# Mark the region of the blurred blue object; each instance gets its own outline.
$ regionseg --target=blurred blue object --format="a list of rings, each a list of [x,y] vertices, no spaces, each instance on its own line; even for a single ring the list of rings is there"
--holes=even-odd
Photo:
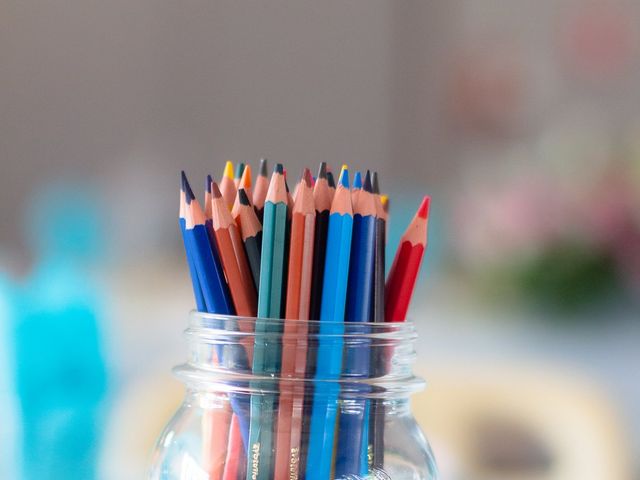
[[[14,479],[18,477],[20,443],[19,438],[19,421],[13,374],[14,368],[12,343],[10,334],[14,326],[15,319],[14,310],[14,289],[10,282],[0,274],[0,410],[2,414],[0,424],[0,479]]]
[[[15,331],[16,385],[22,413],[23,435],[23,475],[25,480],[62,479],[91,479],[96,477],[96,466],[102,427],[103,406],[107,385],[107,373],[102,351],[102,342],[99,324],[101,311],[98,290],[90,279],[90,264],[99,251],[99,209],[87,202],[90,196],[82,195],[82,199],[66,192],[78,190],[68,188],[50,192],[46,202],[36,200],[28,227],[31,243],[37,250],[37,263],[21,291],[17,312],[18,320]]]
[[[29,244],[39,259],[61,258],[72,260],[93,262],[101,255],[104,246],[102,220],[105,216],[93,189],[79,185],[61,182],[39,188],[28,206],[24,216],[26,220],[25,228]]]

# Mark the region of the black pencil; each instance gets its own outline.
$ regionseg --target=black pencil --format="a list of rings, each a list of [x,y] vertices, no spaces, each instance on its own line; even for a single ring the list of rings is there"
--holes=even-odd
[[[262,227],[253,208],[246,192],[243,188],[238,191],[238,204],[236,220],[240,229],[247,258],[256,290],[260,289],[259,288],[262,238]]]
[[[384,306],[385,290],[385,251],[387,214],[383,207],[380,194],[378,174],[373,172],[373,190],[376,206],[375,248],[374,265],[372,322],[385,322],[385,310]],[[371,412],[369,438],[371,445],[371,467],[376,468],[382,468],[384,464],[384,430],[385,408],[383,402],[377,399],[373,399],[371,405]],[[372,359],[372,365],[379,365],[385,362],[380,362],[378,354],[378,359]],[[372,372],[375,377],[385,372]],[[374,350],[381,350],[381,346]]]
[[[326,163],[321,162],[314,187],[314,199],[316,211],[313,266],[312,271],[312,283],[310,299],[309,320],[319,320],[321,306],[326,253],[326,246],[329,218],[332,198],[327,178]],[[302,438],[300,456],[300,466],[299,471],[305,472],[308,453],[308,443],[312,403],[311,398],[305,399],[303,411]],[[313,322],[309,325],[306,372],[307,378],[314,378],[316,371],[317,341],[315,336],[318,332],[318,325]]]

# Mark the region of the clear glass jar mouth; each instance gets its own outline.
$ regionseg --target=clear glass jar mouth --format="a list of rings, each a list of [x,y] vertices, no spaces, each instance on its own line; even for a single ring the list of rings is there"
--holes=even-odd
[[[222,392],[230,394],[270,395],[293,391],[313,392],[317,395],[335,395],[338,391],[342,399],[376,398],[380,399],[401,398],[424,388],[424,381],[413,375],[411,367],[415,360],[414,344],[417,337],[415,327],[411,322],[393,323],[344,322],[240,317],[236,316],[211,314],[191,311],[188,329],[184,332],[190,347],[189,362],[174,369],[174,373],[190,388],[196,391]],[[255,358],[267,360],[256,367]]]
[[[345,400],[374,399],[388,401],[406,398],[412,394],[423,390],[427,384],[422,378],[411,375],[381,379],[346,380],[342,378],[331,380],[311,378],[286,378],[275,376],[262,376],[251,373],[230,375],[221,371],[199,369],[187,363],[173,368],[173,373],[186,384],[189,389],[196,392],[203,392],[253,396],[280,395],[286,392],[293,395],[313,393],[318,398],[326,397],[331,398],[336,395]]]
[[[418,337],[415,326],[412,321],[398,322],[355,322],[265,318],[212,314],[192,310],[189,315],[189,326],[185,333],[188,337],[194,335],[204,340],[222,335],[226,337],[240,337],[264,335],[283,335],[282,329],[285,324],[292,326],[286,334],[292,338],[303,337],[340,337],[347,339],[351,337],[364,338],[374,340],[378,339],[392,340],[398,342],[412,342]],[[238,322],[238,330],[229,329],[229,321]],[[256,333],[255,327],[258,322],[262,327],[261,333]]]

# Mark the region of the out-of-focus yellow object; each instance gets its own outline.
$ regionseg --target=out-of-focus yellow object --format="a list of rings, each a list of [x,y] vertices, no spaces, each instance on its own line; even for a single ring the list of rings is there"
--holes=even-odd
[[[184,396],[184,390],[177,381],[168,374],[144,382],[134,383],[121,395],[119,400],[113,407],[103,449],[100,470],[103,478],[130,480],[145,478],[151,460],[150,456],[154,445],[168,418],[176,411]]]
[[[624,430],[606,397],[600,389],[570,374],[564,375],[551,368],[546,370],[488,365],[471,367],[467,366],[440,371],[418,372],[429,380],[429,387],[412,399],[412,408],[419,423],[431,440],[444,480],[471,478],[477,480],[630,480],[632,476],[631,457]]]

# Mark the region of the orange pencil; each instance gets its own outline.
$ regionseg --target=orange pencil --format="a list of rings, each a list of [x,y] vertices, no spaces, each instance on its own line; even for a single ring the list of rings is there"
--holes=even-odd
[[[238,187],[238,189],[244,189],[249,198],[252,199],[252,171],[251,166],[247,164],[244,168]]]
[[[297,188],[297,194],[292,214],[290,240],[286,309],[283,338],[280,396],[276,438],[276,454],[274,478],[297,478],[299,465],[302,430],[304,399],[304,387],[287,379],[294,378],[304,378],[306,369],[307,343],[306,345],[307,324],[295,320],[308,320],[312,277],[315,222],[315,208],[310,170],[305,169],[301,180]]]
[[[219,188],[225,201],[227,205],[229,210],[232,208],[236,195],[237,189],[234,180],[234,174],[233,163],[227,160]]]
[[[212,195],[211,201],[212,209],[212,225],[219,254],[223,269],[229,285],[229,289],[236,312],[238,316],[251,317],[256,316],[257,304],[257,295],[239,231],[225,203],[217,184],[213,182],[211,187]],[[253,340],[248,338],[245,345],[249,361],[252,362]],[[250,331],[249,322],[239,321],[239,326],[242,331]]]

